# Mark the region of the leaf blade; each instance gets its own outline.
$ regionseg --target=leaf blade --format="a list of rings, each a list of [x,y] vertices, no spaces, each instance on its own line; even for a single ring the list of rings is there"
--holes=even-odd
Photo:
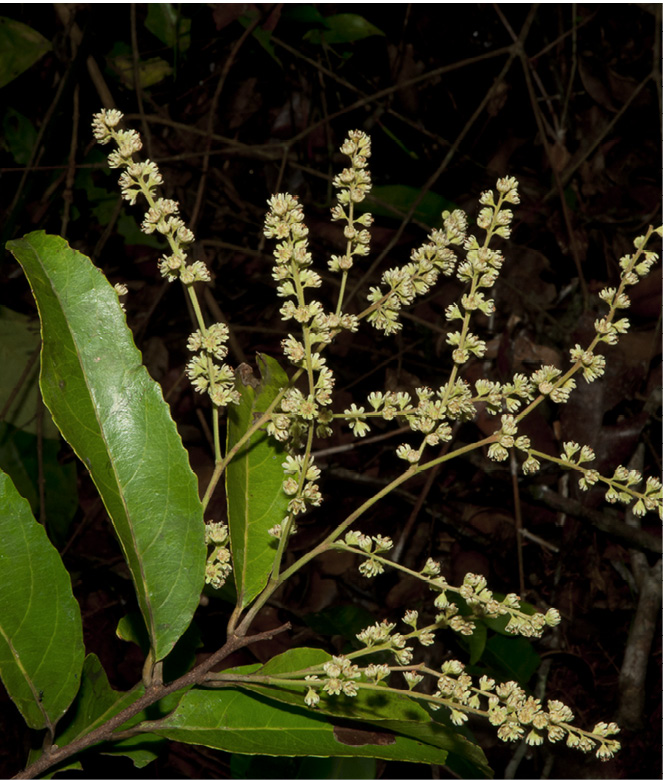
[[[5,86],[28,69],[52,48],[51,43],[37,31],[19,21],[4,17],[0,17],[0,88]]]
[[[447,764],[462,777],[492,777],[492,772],[481,749],[452,727],[443,722],[433,720],[428,710],[417,702],[407,698],[385,686],[377,690],[360,689],[354,697],[322,695],[314,713],[329,718],[333,722],[346,724],[358,720],[364,724],[351,727],[360,729],[374,727],[379,733],[386,731],[447,752]],[[330,660],[331,656],[321,648],[291,648],[274,657],[258,669],[230,670],[225,671],[248,674],[255,673],[256,677],[308,670]],[[312,711],[304,702],[304,692],[301,687],[289,688],[286,680],[280,685],[274,680],[273,684],[243,682],[242,686],[265,698],[275,700],[287,706],[298,708],[308,713]]]
[[[196,479],[188,463],[188,458],[159,386],[147,375],[112,286],[86,256],[70,248],[63,239],[38,231],[6,244],[23,267],[40,310],[43,340],[40,383],[44,400],[63,436],[87,467],[109,513],[130,570],[156,661],[165,657],[191,622],[203,586],[205,559],[204,526]]]
[[[283,474],[283,448],[260,429],[250,439],[230,462],[226,471],[226,484],[229,526],[235,580],[239,604],[243,607],[250,603],[265,587],[275,558],[276,547],[267,530],[284,519],[287,509],[288,498],[282,490]],[[265,355],[259,355],[259,363],[262,379],[255,388],[238,372],[236,386],[241,395],[241,403],[229,408],[227,447],[230,451],[254,422],[254,415],[264,412],[282,388],[288,384],[288,377],[275,360]]]
[[[67,710],[77,693],[84,654],[80,609],[73,595],[70,579],[58,553],[48,540],[44,528],[34,520],[27,501],[20,496],[9,477],[0,471],[0,563],[2,570],[0,581],[0,676],[9,694],[29,726],[34,729],[52,728]]]
[[[145,724],[144,729],[183,742],[202,745],[235,753],[266,755],[363,756],[406,761],[445,764],[447,752],[433,746],[374,727],[364,728],[356,724],[347,725],[341,721],[336,722],[312,711],[302,711],[284,704],[266,701],[262,697],[239,690],[203,690],[193,689],[185,695],[174,713],[160,721]]]

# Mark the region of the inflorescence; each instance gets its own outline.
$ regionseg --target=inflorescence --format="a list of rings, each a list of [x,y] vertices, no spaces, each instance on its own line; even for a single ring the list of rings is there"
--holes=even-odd
[[[334,419],[343,420],[357,438],[368,434],[372,420],[398,421],[420,436],[420,445],[402,444],[395,449],[411,477],[423,468],[426,449],[452,440],[453,425],[475,419],[479,406],[499,419],[499,428],[482,442],[490,459],[503,462],[518,450],[524,474],[536,473],[544,459],[576,472],[583,491],[601,483],[606,486],[605,500],[630,504],[636,516],[655,510],[663,517],[663,491],[660,480],[650,476],[641,490],[642,475],[621,466],[608,478],[591,467],[594,451],[574,442],[564,442],[560,458],[536,451],[518,428],[524,417],[546,398],[559,405],[567,402],[576,385],[576,373],[591,383],[604,374],[605,358],[594,351],[599,343],[615,344],[628,329],[628,319],[615,316],[631,304],[625,290],[647,274],[658,256],[646,248],[654,229],[634,241],[635,254],[622,257],[620,285],[599,293],[609,312],[595,322],[595,336],[589,347],[573,346],[567,371],[548,365],[503,383],[480,378],[471,384],[459,375],[467,361],[485,356],[487,343],[469,328],[474,311],[490,316],[496,308],[490,294],[505,260],[501,252],[491,245],[495,238],[509,239],[514,212],[508,207],[519,204],[518,183],[512,176],[498,179],[495,191],[482,192],[476,224],[484,237],[469,233],[467,216],[461,209],[442,213],[442,227],[431,232],[426,243],[412,251],[408,264],[384,271],[380,286],[369,288],[367,307],[357,315],[343,311],[346,283],[354,263],[369,254],[372,217],[363,203],[371,189],[369,136],[352,130],[340,148],[350,164],[332,180],[338,199],[331,211],[332,220],[343,223],[346,252],[331,256],[327,268],[341,277],[335,311],[328,311],[314,296],[323,279],[314,268],[301,203],[287,192],[270,197],[263,235],[276,241],[272,274],[282,303],[280,315],[292,328],[281,348],[296,373],[263,421],[268,434],[285,446],[283,490],[288,497],[287,514],[269,530],[282,552],[289,536],[296,531],[295,518],[323,502],[312,452],[313,438],[330,436]],[[352,516],[329,537],[327,549],[348,550],[363,559],[358,568],[364,577],[376,577],[392,566],[424,581],[433,592],[434,623],[418,628],[419,612],[409,609],[402,621],[411,629],[407,634],[395,632],[396,624],[385,621],[366,628],[356,636],[365,648],[308,671],[300,682],[306,687],[305,704],[315,707],[323,696],[356,696],[361,688],[377,689],[396,669],[402,672],[408,690],[392,689],[435,708],[448,706],[453,724],[461,725],[471,712],[485,716],[497,729],[501,740],[525,739],[531,745],[564,739],[568,745],[607,760],[619,749],[617,724],[598,723],[591,733],[571,725],[573,714],[567,706],[555,700],[544,705],[513,682],[498,683],[484,675],[476,684],[459,661],[447,660],[438,671],[413,663],[413,640],[423,647],[434,643],[436,631],[446,628],[470,636],[479,621],[506,616],[505,631],[534,639],[561,620],[557,609],[529,615],[515,593],[497,600],[481,575],[467,574],[461,586],[453,587],[441,576],[439,563],[430,558],[419,572],[410,571],[384,557],[394,545],[391,538],[348,530]],[[375,391],[361,407],[354,403],[341,414],[331,411],[335,378],[322,353],[341,331],[356,332],[362,318],[387,335],[400,331],[400,311],[431,289],[441,275],[454,276],[465,286],[462,296],[445,310],[452,363],[450,377],[440,388],[419,387],[415,393]],[[209,271],[201,261],[190,262],[186,252],[195,238],[179,216],[179,203],[155,196],[163,180],[156,164],[132,159],[143,146],[136,130],[117,130],[122,113],[107,109],[94,116],[93,131],[100,144],[116,143],[108,159],[111,168],[123,168],[119,181],[123,197],[133,205],[141,193],[149,205],[140,229],[147,233],[160,232],[172,250],[158,261],[161,274],[170,281],[179,278],[191,295],[199,326],[187,342],[193,354],[186,371],[197,392],[207,393],[216,409],[239,401],[232,369],[224,363],[229,333],[226,324],[204,325],[193,284],[210,281]],[[223,523],[207,525],[207,582],[220,588],[231,572],[228,530]],[[390,651],[397,666],[355,663],[362,655]],[[424,681],[433,679],[434,691],[427,694],[416,689]]]

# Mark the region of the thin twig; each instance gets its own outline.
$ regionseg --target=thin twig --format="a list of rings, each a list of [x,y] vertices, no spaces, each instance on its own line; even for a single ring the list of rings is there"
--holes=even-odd
[[[61,226],[61,233],[62,237],[66,238],[70,212],[74,198],[73,193],[76,170],[76,152],[78,140],[79,108],[79,89],[80,85],[76,84],[73,95],[72,118],[72,128],[69,153],[63,198],[64,205]]]
[[[525,598],[525,582],[523,552],[523,530],[522,513],[518,475],[517,460],[513,448],[510,452],[510,471],[511,477],[515,525],[516,529],[516,546],[518,567],[519,589],[521,598]]]
[[[408,540],[418,516],[432,487],[436,480],[441,467],[440,463],[431,470],[423,487],[420,491],[415,505],[408,518],[393,551],[392,558],[395,562],[400,562],[405,545]],[[447,454],[456,435],[460,427],[460,423],[455,423],[453,429],[451,438],[445,442],[439,452],[439,456],[443,456]]]

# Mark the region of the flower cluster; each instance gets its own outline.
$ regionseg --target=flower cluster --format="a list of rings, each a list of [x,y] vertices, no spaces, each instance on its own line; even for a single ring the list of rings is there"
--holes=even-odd
[[[598,295],[610,308],[608,315],[594,322],[597,335],[597,341],[604,342],[612,345],[617,343],[619,336],[627,332],[629,325],[628,319],[622,318],[613,322],[616,311],[630,307],[630,300],[624,291],[629,286],[637,284],[640,279],[647,275],[658,258],[658,254],[645,248],[649,235],[639,236],[634,241],[635,255],[626,254],[620,259],[619,264],[621,269],[621,282],[617,289],[610,287],[602,290]],[[663,236],[663,228],[659,227],[655,231],[659,236]]]
[[[391,538],[378,535],[371,537],[360,533],[356,531],[349,531],[345,536],[344,541],[346,546],[350,548],[356,547],[363,552],[368,558],[359,565],[359,572],[364,576],[369,578],[380,574],[384,572],[384,566],[380,559],[375,556],[387,551],[393,547],[393,542]]]
[[[516,420],[512,414],[505,414],[501,416],[502,428],[495,434],[497,441],[490,446],[488,450],[488,457],[495,461],[501,461],[506,460],[509,456],[509,450],[515,447],[526,452],[530,447],[530,439],[526,436],[522,436],[516,437],[517,431],[517,425]]]
[[[331,413],[325,408],[330,405],[334,379],[333,375],[320,351],[341,328],[356,330],[357,319],[349,315],[326,314],[318,301],[305,302],[304,289],[320,287],[321,277],[310,268],[312,261],[308,246],[308,229],[304,223],[303,210],[297,199],[288,194],[278,194],[269,199],[270,208],[265,220],[264,235],[281,240],[274,249],[275,265],[273,271],[278,296],[296,300],[287,300],[280,309],[283,321],[294,320],[301,325],[302,333],[301,341],[291,334],[282,342],[284,353],[292,364],[306,371],[308,380],[308,392],[304,393],[296,387],[288,388],[281,402],[280,408],[269,423],[268,432],[280,442],[290,441],[292,448],[297,447],[305,433],[315,424],[318,436],[330,435]]]
[[[533,395],[532,384],[526,376],[521,374],[515,374],[512,382],[503,384],[485,379],[478,379],[475,383],[475,390],[476,396],[471,400],[483,403],[488,414],[494,415],[500,413],[505,406],[508,412],[514,413],[520,409],[524,400],[531,399]]]
[[[643,476],[639,471],[627,469],[623,466],[618,466],[611,477],[602,477],[597,470],[584,466],[595,459],[595,453],[588,445],[581,446],[575,442],[564,442],[561,458],[562,465],[568,468],[572,468],[581,474],[578,484],[581,489],[586,491],[600,482],[607,484],[608,488],[604,499],[609,503],[620,503],[630,504],[635,498],[635,503],[631,509],[636,516],[642,516],[648,511],[657,511],[663,520],[663,490],[660,479],[650,476],[646,481],[644,492],[637,491],[635,487],[642,482]]]
[[[179,216],[179,205],[176,201],[156,196],[156,189],[164,182],[156,164],[150,161],[134,162],[133,154],[141,150],[142,144],[139,134],[134,130],[116,129],[123,116],[118,110],[103,110],[93,117],[93,134],[100,144],[105,145],[113,141],[118,147],[107,157],[110,168],[124,168],[119,180],[122,196],[133,205],[139,194],[143,195],[149,205],[140,229],[146,234],[159,233],[168,241],[170,253],[161,257],[158,264],[161,275],[171,282],[179,278],[189,291],[200,328],[189,338],[189,349],[197,353],[187,365],[187,374],[198,392],[207,393],[216,407],[239,402],[239,395],[234,389],[234,374],[229,366],[215,362],[224,358],[227,352],[224,342],[228,339],[227,326],[219,324],[206,327],[192,286],[197,282],[210,282],[210,273],[202,261],[189,262],[187,251],[195,236]]]
[[[526,693],[517,683],[510,681],[499,683],[485,674],[475,681],[461,662],[455,659],[448,659],[441,664],[440,672],[421,664],[405,669],[400,666],[408,689],[401,694],[406,696],[428,677],[435,681],[435,689],[431,694],[417,691],[418,701],[424,702],[434,711],[445,705],[453,725],[462,726],[471,714],[486,718],[497,730],[498,738],[506,742],[524,739],[528,745],[541,745],[546,738],[552,743],[565,740],[567,746],[585,752],[596,751],[597,759],[608,760],[620,750],[620,743],[613,738],[620,730],[616,723],[598,722],[590,732],[573,725],[574,714],[568,706],[555,699],[546,703]],[[353,663],[355,657],[365,654],[367,650],[361,650],[346,656],[335,656],[319,667],[320,672],[305,675],[304,682],[308,689],[304,701],[310,708],[320,704],[320,692],[333,696],[345,695],[353,698],[363,686],[371,688],[388,678],[396,668],[383,663],[370,663],[363,667]],[[386,622],[369,627],[357,635],[359,640],[374,652],[405,645],[406,637],[391,633],[396,625]],[[416,624],[416,612],[409,611],[405,620],[411,625]],[[411,652],[404,657],[411,659]]]
[[[332,209],[332,221],[345,221],[344,233],[347,243],[345,254],[341,256],[332,255],[328,265],[332,272],[342,271],[345,275],[353,267],[353,256],[365,256],[369,253],[370,234],[367,229],[374,223],[371,214],[367,212],[355,219],[353,206],[363,201],[371,188],[371,181],[368,169],[368,159],[371,155],[370,138],[361,131],[350,131],[339,151],[350,158],[350,166],[333,178],[333,185],[338,191],[338,202]]]
[[[462,210],[442,213],[442,228],[431,232],[426,243],[412,252],[408,264],[384,271],[381,287],[370,288],[367,308],[357,316],[342,312],[345,286],[355,259],[369,254],[371,214],[355,215],[371,188],[369,136],[352,130],[340,150],[351,162],[332,182],[338,193],[331,220],[343,223],[345,253],[331,256],[328,269],[341,275],[337,305],[333,314],[311,295],[323,282],[313,265],[302,206],[294,196],[284,193],[271,196],[263,234],[276,242],[272,275],[282,302],[281,320],[297,328],[282,341],[283,354],[297,371],[259,423],[287,448],[282,486],[288,502],[286,516],[268,532],[279,541],[273,572],[281,576],[281,558],[289,536],[296,531],[295,519],[322,500],[317,482],[321,474],[312,457],[314,436],[330,436],[333,419],[344,419],[358,438],[367,435],[371,417],[404,422],[421,437],[419,447],[401,443],[394,452],[407,464],[406,477],[459,453],[450,453],[436,462],[421,463],[426,447],[452,441],[452,424],[475,419],[478,406],[500,419],[499,429],[476,446],[487,445],[489,459],[504,462],[515,448],[526,453],[523,471],[534,474],[544,458],[578,471],[583,490],[601,481],[607,485],[607,501],[634,502],[636,515],[657,508],[663,514],[663,490],[660,479],[649,477],[641,493],[636,490],[643,476],[620,466],[609,479],[588,466],[595,457],[590,448],[566,441],[561,459],[533,450],[528,437],[517,434],[520,422],[544,397],[561,404],[568,400],[580,371],[589,383],[604,375],[605,359],[594,352],[598,343],[614,344],[628,328],[628,319],[614,319],[630,302],[625,290],[648,272],[658,256],[645,248],[652,231],[635,241],[635,254],[622,257],[620,285],[599,294],[611,310],[595,323],[596,337],[586,349],[577,343],[570,351],[571,366],[565,373],[557,366],[542,366],[529,377],[517,373],[509,383],[478,379],[473,386],[459,375],[462,364],[485,355],[487,343],[470,331],[471,316],[478,311],[489,317],[496,307],[488,292],[495,284],[505,259],[491,244],[494,238],[509,238],[513,216],[509,206],[520,203],[516,180],[509,176],[498,180],[495,191],[481,194],[477,226],[486,233],[482,241],[468,232],[468,219]],[[561,620],[557,609],[531,615],[514,592],[498,601],[482,576],[468,573],[459,587],[451,586],[442,575],[439,563],[429,558],[420,572],[409,572],[434,591],[434,622],[419,627],[419,612],[408,609],[402,622],[412,630],[400,634],[389,620],[367,627],[356,636],[365,648],[300,672],[295,682],[306,690],[305,704],[316,707],[322,695],[355,697],[361,688],[375,688],[400,668],[408,689],[391,689],[405,697],[428,676],[434,679],[434,693],[416,693],[416,699],[449,709],[452,722],[460,726],[472,711],[487,718],[506,742],[524,737],[529,744],[566,739],[567,744],[608,759],[619,749],[616,724],[599,723],[590,733],[571,725],[574,716],[566,705],[554,700],[545,706],[513,682],[499,683],[485,676],[475,683],[460,662],[447,659],[438,672],[412,663],[415,641],[424,647],[433,644],[437,631],[448,628],[469,637],[479,621],[504,617],[508,633],[534,638]],[[341,414],[331,413],[335,379],[322,353],[342,329],[355,332],[362,317],[387,334],[398,332],[400,310],[431,289],[441,275],[455,276],[465,287],[460,299],[445,309],[445,318],[455,329],[447,334],[453,363],[448,381],[437,390],[422,386],[414,392],[372,392],[363,407],[353,403]],[[113,141],[117,147],[109,156],[110,167],[123,169],[120,179],[123,197],[133,205],[141,193],[149,205],[140,229],[165,236],[171,252],[159,260],[160,272],[170,281],[181,279],[191,297],[199,326],[187,343],[193,354],[186,371],[196,390],[209,394],[216,408],[239,401],[232,370],[222,362],[227,356],[228,329],[223,323],[205,327],[193,283],[210,279],[205,264],[188,261],[187,252],[195,237],[180,218],[178,203],[155,195],[163,179],[154,162],[135,163],[133,156],[142,146],[139,133],[116,129],[123,115],[117,111],[103,111],[94,118],[93,131],[101,145]],[[372,503],[368,501],[317,548],[350,550],[362,558],[358,571],[367,578],[381,574],[389,565],[405,570],[382,555],[393,547],[391,538],[348,530],[351,521]],[[207,560],[206,582],[221,587],[232,570],[226,525],[213,522],[206,527]],[[372,662],[363,668],[354,663],[356,656],[391,652],[396,666]]]
[[[550,365],[546,365],[534,372],[531,377],[531,382],[537,387],[538,391],[542,396],[546,396],[556,403],[567,403],[571,393],[576,386],[575,380],[571,377],[562,381],[558,381],[562,374],[562,370]]]
[[[399,331],[402,327],[398,318],[401,309],[413,302],[416,297],[427,293],[436,282],[441,272],[448,277],[453,273],[457,260],[456,253],[449,247],[463,245],[466,239],[467,217],[461,210],[443,213],[443,229],[433,231],[429,236],[429,242],[414,250],[411,254],[410,262],[403,266],[385,271],[382,277],[382,284],[389,289],[385,294],[379,287],[371,287],[368,297],[370,304],[368,320],[376,329],[384,331],[388,335]]]
[[[468,383],[459,378],[435,391],[425,387],[417,388],[418,403],[413,405],[411,396],[406,392],[371,392],[368,397],[368,402],[373,411],[366,412],[363,406],[358,408],[354,403],[343,414],[355,436],[364,436],[370,429],[366,419],[371,416],[379,416],[385,420],[393,420],[396,416],[406,421],[412,431],[425,434],[421,446],[416,449],[407,444],[398,445],[395,455],[411,464],[419,463],[426,445],[434,446],[451,440],[452,430],[449,421],[457,420],[462,421],[474,419],[477,413],[476,404],[481,402],[490,414],[496,414],[505,408],[512,412],[517,411],[524,401],[533,397],[532,384],[524,375],[516,374],[511,383],[502,384],[483,379],[476,380],[474,396]],[[489,449],[489,457],[494,460],[504,460],[513,446],[526,452],[530,446],[529,439],[524,436],[516,437],[517,425],[512,414],[502,415],[502,430],[495,435],[499,438]],[[534,458],[529,458],[528,469],[535,463]]]
[[[603,760],[611,759],[620,748],[619,742],[610,738],[620,732],[616,723],[598,723],[591,733],[570,725],[575,717],[569,707],[556,700],[548,701],[545,708],[540,700],[526,694],[515,682],[498,683],[484,675],[479,681],[479,686],[475,687],[463,664],[455,660],[449,660],[442,665],[440,674],[435,672],[437,689],[432,695],[431,708],[437,708],[435,700],[439,700],[449,707],[452,723],[462,726],[471,711],[486,715],[491,724],[498,728],[498,737],[504,741],[515,741],[524,737],[528,745],[542,745],[545,735],[551,743],[565,738],[567,746],[586,752],[596,750],[597,757]],[[481,710],[482,699],[487,701],[487,710]]]
[[[452,353],[452,359],[456,365],[462,365],[473,356],[480,358],[484,356],[486,348],[485,342],[467,329],[472,311],[479,310],[489,316],[494,310],[494,299],[487,299],[481,290],[491,288],[495,283],[505,259],[499,251],[490,248],[489,244],[493,236],[509,237],[513,213],[504,204],[519,204],[518,183],[512,176],[497,180],[496,188],[498,193],[497,203],[493,192],[487,191],[481,195],[480,202],[483,206],[477,218],[477,225],[487,232],[482,245],[474,235],[470,235],[462,242],[466,253],[465,259],[458,267],[456,275],[461,283],[469,284],[469,290],[461,297],[460,304],[451,304],[444,313],[448,321],[462,320],[461,330],[450,332],[447,336],[447,343],[455,348]]]
[[[223,523],[208,523],[205,527],[205,543],[209,549],[205,571],[205,582],[218,590],[224,585],[232,570],[230,549],[228,549],[229,537],[227,525]]]
[[[506,632],[532,638],[539,638],[546,626],[551,627],[559,624],[561,619],[558,610],[550,609],[544,614],[540,613],[528,614],[521,610],[519,597],[513,593],[507,594],[500,602],[495,598],[482,575],[467,573],[461,586],[457,588],[449,585],[445,578],[439,575],[439,564],[429,558],[420,576],[428,580],[431,588],[439,592],[433,604],[439,611],[435,621],[443,627],[448,626],[459,633],[469,635],[473,634],[477,619],[508,616],[509,620],[505,628]],[[454,593],[461,597],[470,609],[470,615],[460,615],[458,605],[448,598],[448,592]]]
[[[364,407],[358,407],[354,404],[344,412],[343,416],[356,436],[364,436],[370,429],[365,419],[369,416],[378,416],[387,421],[399,416],[406,420],[412,431],[425,434],[421,448],[417,451],[405,444],[399,446],[396,451],[397,456],[411,463],[417,463],[425,445],[434,445],[451,440],[451,428],[446,419],[448,415],[446,406],[442,399],[443,391],[438,391],[436,399],[433,390],[425,387],[417,388],[418,403],[414,406],[411,396],[405,392],[372,392],[367,399],[374,412],[365,412]]]
[[[200,328],[190,335],[187,344],[189,350],[196,353],[187,364],[186,373],[195,389],[202,393],[207,392],[215,405],[221,407],[233,403],[239,403],[241,397],[235,388],[234,372],[227,364],[215,362],[223,360],[227,354],[227,347],[225,343],[229,339],[228,327],[222,323],[216,323],[209,326],[204,332]]]
[[[316,689],[320,689],[329,695],[343,695],[353,697],[357,695],[358,689],[357,681],[362,675],[362,671],[345,656],[334,656],[330,661],[325,663],[322,668],[325,674],[325,678],[323,682],[318,675],[307,675],[305,679],[310,685],[304,700],[307,706],[314,707],[320,702],[320,696]]]
[[[407,646],[407,638],[403,635],[399,633],[392,634],[393,629],[397,626],[395,624],[385,620],[380,623],[376,623],[364,629],[356,635],[358,640],[368,648],[373,648],[377,650],[388,650],[392,652],[398,664],[402,666],[410,664],[413,656],[413,652],[411,648]]]
[[[289,535],[296,532],[296,527],[291,519],[303,513],[311,506],[319,506],[322,501],[322,496],[315,482],[319,479],[320,470],[314,463],[313,457],[306,458],[302,455],[288,456],[282,465],[285,473],[284,481],[282,487],[285,494],[290,497],[287,508],[288,516],[280,523],[269,529],[269,534],[279,540],[287,529]]]
[[[157,231],[166,237],[173,253],[160,259],[159,265],[162,275],[172,281],[179,277],[187,286],[197,281],[210,281],[209,272],[203,262],[188,263],[185,250],[194,240],[194,236],[178,215],[180,205],[175,201],[162,198],[155,198],[156,188],[164,182],[156,164],[150,161],[135,162],[132,155],[142,149],[142,142],[136,130],[118,130],[117,127],[123,116],[118,110],[103,110],[93,117],[93,135],[102,146],[114,141],[118,147],[108,157],[109,168],[124,168],[119,180],[122,196],[133,205],[139,194],[143,194],[150,206],[140,229],[147,234]]]

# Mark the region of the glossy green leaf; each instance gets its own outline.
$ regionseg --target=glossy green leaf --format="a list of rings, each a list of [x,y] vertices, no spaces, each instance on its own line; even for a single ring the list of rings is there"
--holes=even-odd
[[[318,24],[325,25],[325,21],[324,17],[316,5],[312,4],[303,4],[289,5],[284,6],[282,13],[282,18],[286,19],[293,22],[303,23],[309,25]]]
[[[391,691],[384,685],[378,690],[359,690],[356,696],[350,697],[329,695],[322,693],[317,709],[321,713],[343,718],[370,721],[387,720],[430,721],[430,715],[417,703]],[[260,669],[256,671],[256,675],[275,675],[303,670],[331,661],[331,655],[320,649],[314,648],[293,648],[272,658]],[[280,701],[290,705],[307,708],[304,699],[306,689],[291,687],[285,681],[282,686],[274,685],[243,683],[247,687],[263,696]]]
[[[112,689],[98,657],[94,654],[88,654],[85,658],[82,670],[80,688],[72,709],[72,717],[63,731],[57,735],[57,743],[61,746],[67,745],[75,739],[84,736],[100,726],[116,714],[130,705],[142,695],[144,689],[140,685],[130,691],[122,692]]]
[[[38,306],[42,325],[41,387],[44,400],[62,434],[90,472],[113,523],[130,570],[156,661],[164,658],[189,625],[203,586],[205,561],[204,524],[195,476],[160,389],[144,368],[112,286],[87,257],[70,248],[63,239],[39,231],[6,244],[25,270]]]
[[[155,57],[145,60],[141,60],[138,64],[138,76],[141,88],[147,88],[159,83],[172,74],[173,68],[163,59],[159,57]],[[118,55],[109,60],[109,64],[117,74],[124,85],[129,88],[133,88],[134,84],[134,65],[133,58],[128,55]]]
[[[149,3],[145,26],[163,43],[172,48],[176,48],[183,52],[189,49],[191,20],[181,15],[181,3],[176,7],[170,3]]]
[[[534,649],[530,641],[524,637],[516,636],[504,636],[497,634],[488,639],[480,661],[487,666],[493,676],[500,676],[504,679],[513,680],[525,687],[540,664],[541,657]]]
[[[311,42],[317,44],[325,43],[330,44],[349,43],[373,36],[384,36],[384,32],[361,16],[356,14],[336,14],[325,18],[326,30],[311,30],[303,37]]]
[[[356,638],[356,634],[375,621],[375,616],[365,608],[354,604],[333,606],[316,613],[309,613],[301,616],[305,623],[319,635],[330,636],[339,635],[349,640],[359,648],[361,644]]]
[[[261,666],[257,673],[262,675],[295,672],[318,666],[331,660],[332,656],[323,649],[302,647],[303,648],[293,648],[275,656]]]
[[[61,438],[56,429],[58,439],[42,438],[40,451],[38,436],[22,431],[7,423],[0,423],[0,468],[10,476],[19,493],[29,501],[33,514],[38,517],[40,509],[39,487],[40,471],[40,456],[41,460],[45,504],[46,524],[49,536],[56,546],[63,544],[69,533],[69,529],[78,507],[78,489],[76,467],[74,460],[64,463],[60,461]],[[50,415],[46,412],[45,419],[50,419]]]
[[[275,540],[268,534],[268,530],[283,520],[286,514],[288,499],[282,489],[284,474],[282,464],[285,457],[283,448],[263,431],[258,430],[231,461],[226,470],[226,481],[229,527],[233,560],[233,568],[239,604],[246,606],[263,590],[270,574],[276,550]],[[254,416],[265,411],[281,389],[288,385],[288,377],[275,360],[265,355],[258,355],[261,377],[260,381],[239,371],[236,376],[236,386],[241,395],[241,404],[229,407],[227,445],[230,450],[254,422]]]
[[[163,673],[164,679],[173,680],[183,675],[194,666],[196,655],[196,650],[203,646],[200,630],[194,620],[178,641],[164,662],[163,667]],[[133,611],[121,618],[116,629],[116,634],[120,639],[137,644],[146,656],[149,651],[149,639],[142,616],[138,611]]]
[[[0,676],[9,694],[29,727],[34,729],[53,728],[69,707],[77,693],[84,654],[80,609],[73,595],[69,576],[58,554],[49,541],[43,527],[34,520],[27,501],[19,495],[10,478],[0,471]]]
[[[434,721],[428,709],[418,703],[390,690],[384,684],[380,690],[359,690],[355,697],[329,696],[323,693],[316,708],[316,713],[344,722],[356,720],[361,721],[364,727],[373,727],[411,738],[448,752],[447,764],[455,766],[454,771],[465,777],[491,777],[491,771],[481,750],[449,724]],[[303,670],[323,664],[332,657],[324,651],[316,648],[293,648],[273,658],[256,671],[255,675],[275,675]],[[304,702],[304,688],[289,688],[286,681],[281,686],[244,683],[242,685],[264,697],[311,712]],[[254,669],[226,670],[230,672],[250,674]]]
[[[444,749],[447,753],[446,765],[461,778],[492,778],[494,774],[482,749],[461,734],[454,728],[432,720],[427,722],[403,721],[390,721],[386,720],[376,722],[380,728],[389,729],[416,742]]]
[[[38,320],[0,306],[0,364],[4,368],[0,375],[0,408],[4,408],[11,397],[11,403],[3,420],[16,428],[36,435],[37,429],[38,378],[39,370],[38,354],[41,343]],[[60,435],[49,414],[45,414],[43,418],[42,435],[50,439],[60,441]],[[24,380],[19,384],[20,377]]]
[[[177,741],[202,745],[235,753],[288,756],[366,756],[386,759],[424,763],[445,764],[447,751],[416,739],[398,735],[377,726],[335,721],[315,712],[292,707],[243,691],[226,689],[212,690],[194,690],[187,693],[174,713],[160,721],[144,724],[145,729]]]
[[[38,32],[21,22],[5,17],[0,17],[0,88],[9,83],[39,60],[51,47],[51,43]]]

